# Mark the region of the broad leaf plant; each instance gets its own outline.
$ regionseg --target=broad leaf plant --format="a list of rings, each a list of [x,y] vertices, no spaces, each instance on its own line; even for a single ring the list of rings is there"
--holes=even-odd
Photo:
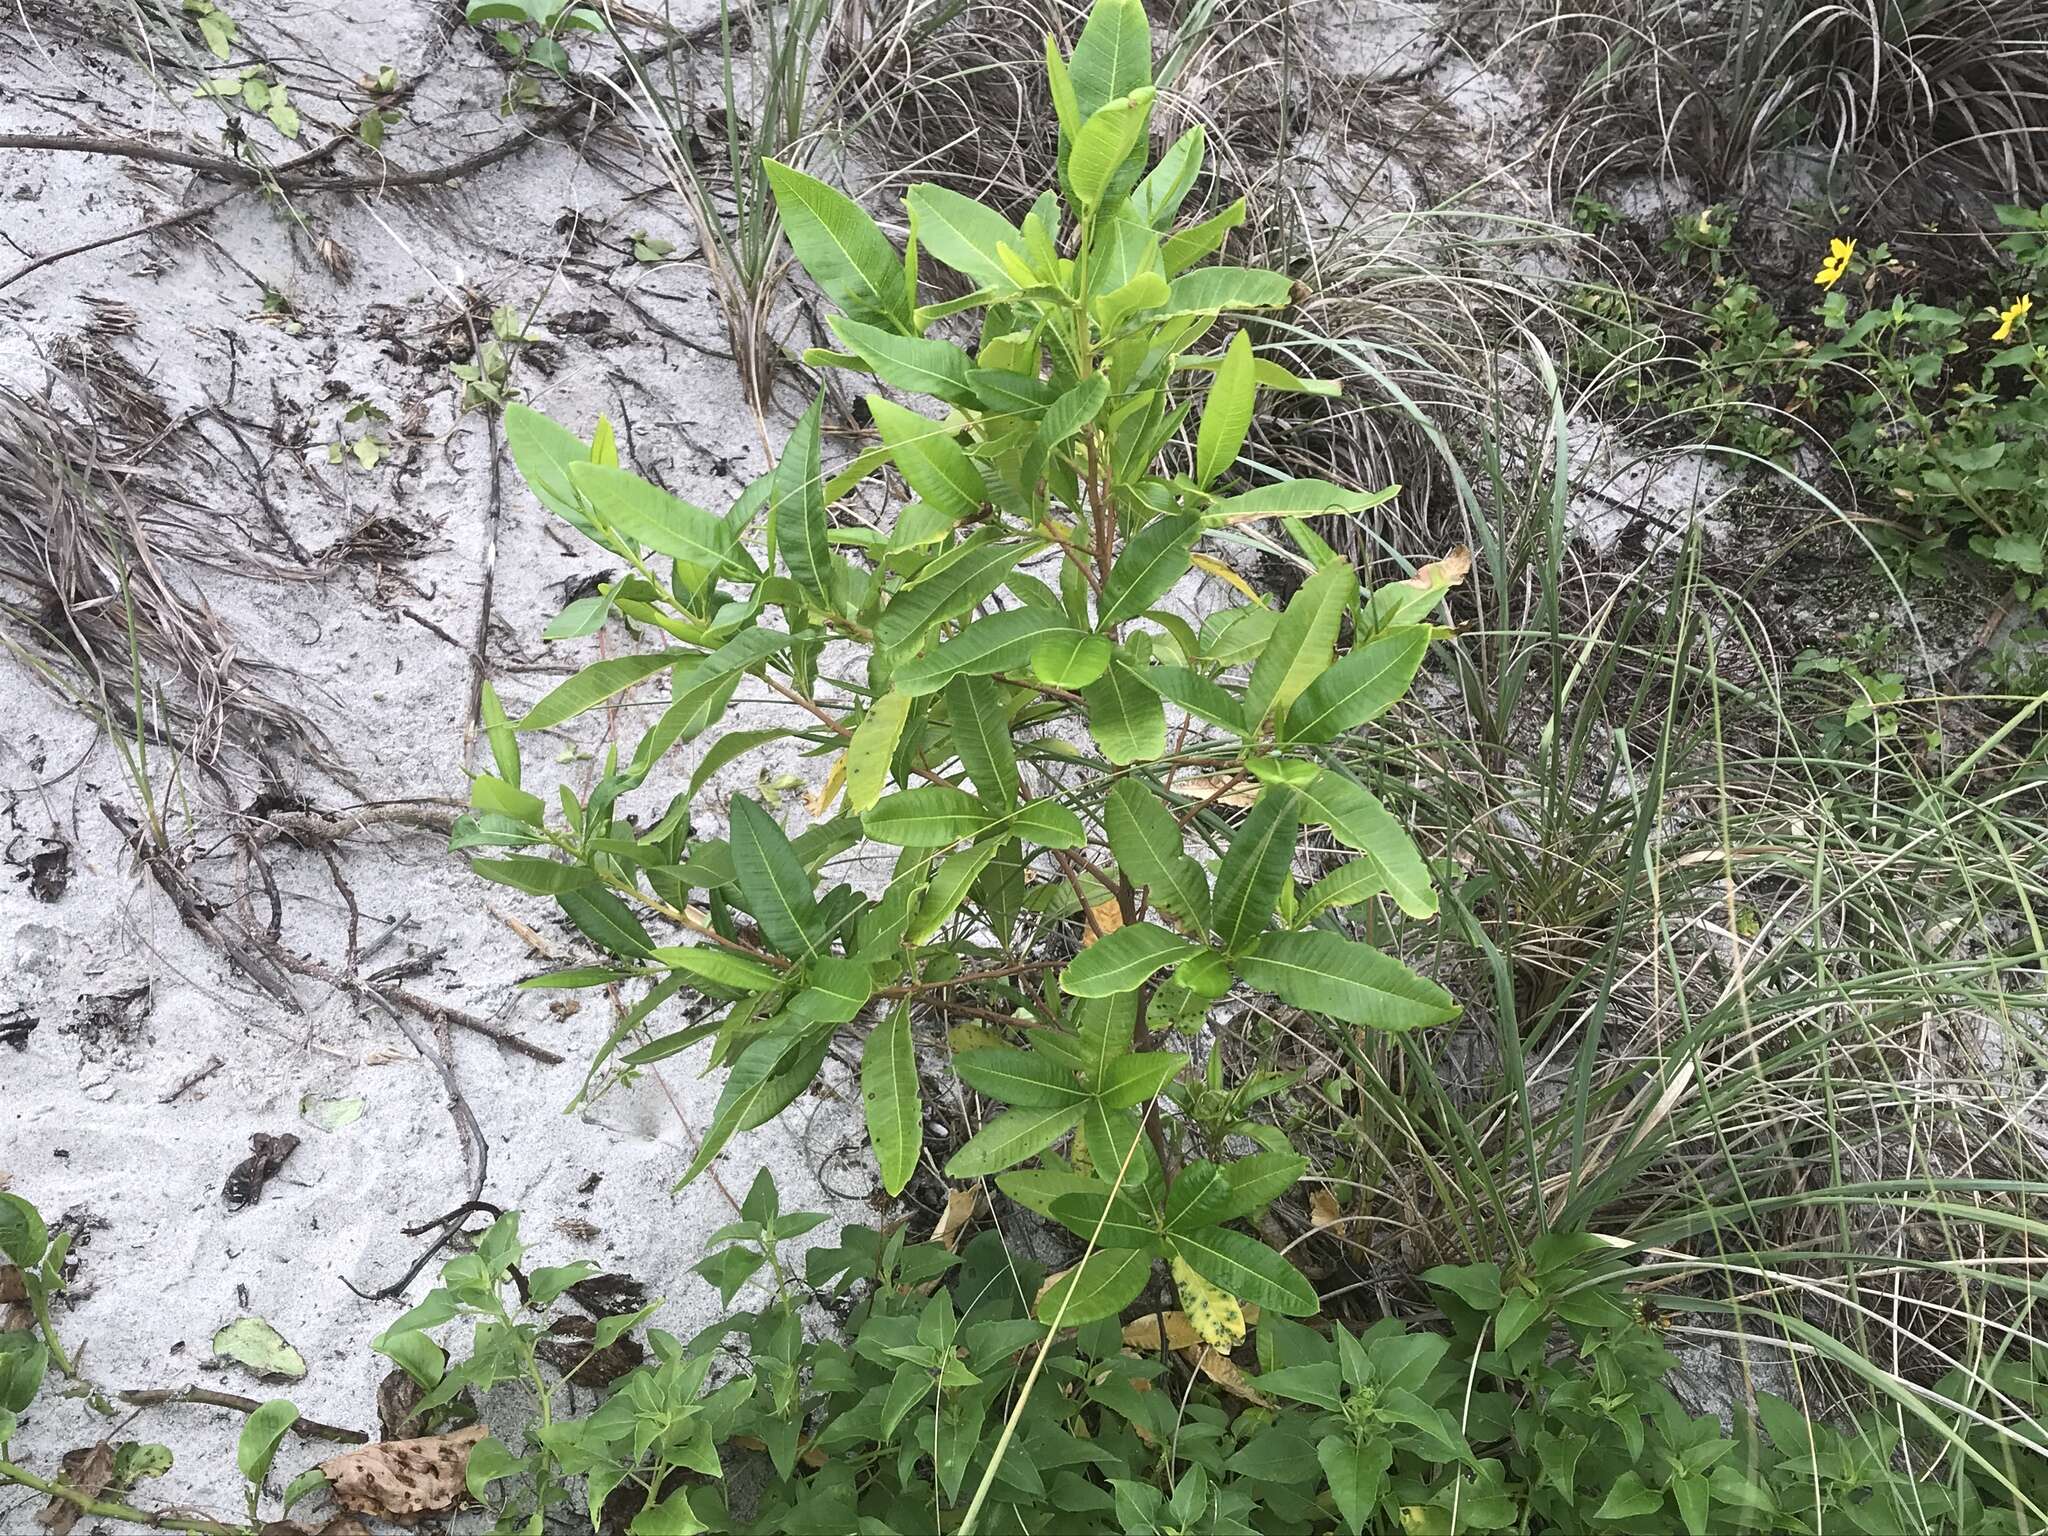
[[[1455,558],[1369,592],[1307,520],[1364,511],[1391,497],[1306,478],[1245,486],[1232,476],[1261,392],[1333,392],[1258,355],[1239,317],[1290,306],[1289,277],[1212,261],[1245,212],[1242,200],[1197,222],[1179,216],[1203,169],[1199,127],[1150,160],[1151,38],[1139,0],[1098,0],[1069,59],[1048,39],[1046,60],[1060,131],[1059,180],[1018,223],[943,186],[911,188],[904,250],[841,192],[784,165],[767,167],[794,255],[832,303],[836,346],[807,360],[871,379],[872,447],[828,473],[819,398],[801,418],[776,465],[718,516],[623,470],[604,420],[590,440],[518,404],[504,418],[516,464],[537,498],[630,572],[556,617],[549,638],[587,636],[615,614],[665,646],[590,664],[514,720],[486,693],[493,772],[479,776],[454,840],[485,878],[549,897],[612,961],[536,979],[532,986],[641,988],[592,1067],[592,1081],[706,1043],[723,1092],[686,1180],[812,1085],[836,1037],[859,1037],[865,1113],[884,1186],[900,1193],[923,1156],[922,1059],[913,1024],[946,1021],[950,1071],[998,1109],[943,1165],[949,1179],[986,1179],[1086,1241],[1085,1257],[1039,1298],[1040,1318],[1071,1326],[1114,1315],[1145,1290],[1160,1259],[1221,1344],[1242,1328],[1241,1305],[1301,1316],[1319,1305],[1305,1277],[1241,1225],[1296,1182],[1306,1166],[1277,1129],[1243,1120],[1258,1150],[1237,1157],[1190,1106],[1228,1101],[1233,1086],[1171,1048],[1237,987],[1343,1026],[1401,1032],[1453,1018],[1450,996],[1345,929],[1346,913],[1383,900],[1413,920],[1436,911],[1429,869],[1397,819],[1330,749],[1403,696],[1435,634],[1430,618],[1462,571]],[[521,743],[656,678],[668,699],[627,757],[613,747],[586,799],[560,789],[555,809],[521,784]],[[809,825],[793,837],[761,800],[733,796],[724,839],[695,837],[689,813],[710,774],[772,744],[794,740],[831,763]],[[1283,607],[1262,602],[1220,555],[1283,529],[1310,573]],[[628,816],[626,802],[679,747],[708,738],[687,785],[657,816]],[[720,731],[736,689],[751,677],[788,702],[802,725]],[[863,845],[896,851],[881,890],[829,882],[832,861]],[[1294,880],[1297,844],[1318,826],[1352,855],[1306,890]],[[898,503],[881,528],[834,511],[877,482]],[[717,1004],[685,1027],[655,1036],[655,1012],[680,993]]]

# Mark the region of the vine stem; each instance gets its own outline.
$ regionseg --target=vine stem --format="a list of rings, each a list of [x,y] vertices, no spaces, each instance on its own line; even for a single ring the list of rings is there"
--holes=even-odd
[[[83,1514],[122,1521],[157,1529],[190,1533],[194,1536],[249,1536],[250,1526],[231,1525],[199,1517],[179,1515],[168,1511],[151,1511],[117,1501],[97,1498],[68,1485],[40,1477],[5,1459],[0,1459],[0,1482],[8,1482],[72,1504]]]

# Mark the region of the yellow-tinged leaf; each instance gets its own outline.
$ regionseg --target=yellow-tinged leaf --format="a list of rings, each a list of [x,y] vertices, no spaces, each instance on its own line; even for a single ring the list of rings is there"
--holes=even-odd
[[[1200,1348],[1202,1342],[1185,1312],[1176,1309],[1147,1315],[1133,1320],[1122,1328],[1122,1337],[1127,1347],[1153,1353],[1164,1347],[1179,1350]],[[1247,1326],[1257,1326],[1260,1309],[1254,1302],[1241,1306],[1242,1315]]]
[[[973,1050],[1010,1047],[1011,1040],[996,1030],[981,1024],[969,1022],[951,1026],[947,1032],[947,1039],[952,1050],[956,1053]]]
[[[1246,1319],[1237,1298],[1206,1280],[1177,1256],[1172,1262],[1171,1270],[1185,1308],[1186,1320],[1198,1338],[1225,1356],[1246,1336]]]
[[[854,734],[841,762],[847,783],[849,808],[859,815],[871,810],[888,786],[890,768],[913,701],[910,696],[891,691],[874,700]]]
[[[1327,1189],[1318,1189],[1310,1194],[1310,1212],[1312,1223],[1316,1228],[1327,1228],[1340,1222],[1342,1218],[1341,1208],[1335,1196]]]
[[[1095,1164],[1087,1143],[1084,1123],[1075,1127],[1069,1146],[1069,1161],[1074,1172],[1085,1176],[1095,1173]]]
[[[847,756],[843,751],[835,759],[825,779],[806,801],[807,811],[813,821],[822,819],[838,796],[846,780]]]
[[[973,1217],[978,1199],[978,1190],[973,1186],[949,1190],[945,1209],[927,1241],[939,1243],[949,1251],[954,1251]]]
[[[1190,556],[1190,563],[1195,567],[1227,583],[1257,605],[1265,606],[1264,600],[1248,582],[1227,564],[1219,559],[1203,553],[1195,553]]]

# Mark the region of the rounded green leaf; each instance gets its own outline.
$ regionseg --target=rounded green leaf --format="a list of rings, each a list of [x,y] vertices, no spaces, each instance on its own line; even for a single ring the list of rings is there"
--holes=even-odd
[[[1084,688],[1102,677],[1110,664],[1113,648],[1108,637],[1062,628],[1035,642],[1030,655],[1030,665],[1035,678],[1049,686],[1073,689]]]
[[[248,1482],[260,1486],[266,1477],[277,1449],[284,1436],[297,1421],[300,1413],[288,1400],[277,1399],[265,1402],[251,1413],[245,1423],[237,1442],[237,1465]]]

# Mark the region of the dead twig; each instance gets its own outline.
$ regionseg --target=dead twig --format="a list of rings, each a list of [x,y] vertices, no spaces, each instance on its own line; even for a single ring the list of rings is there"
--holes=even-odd
[[[151,830],[139,825],[110,802],[102,800],[99,807],[170,901],[186,926],[220,951],[227,960],[295,1016],[304,1012],[288,982],[272,960],[257,948],[224,931],[213,921],[217,911],[199,895]]]
[[[193,1088],[219,1071],[226,1065],[222,1057],[214,1055],[206,1063],[187,1076],[169,1093],[160,1097],[159,1103],[166,1105],[174,1103]]]
[[[249,1415],[264,1405],[258,1400],[235,1394],[189,1386],[175,1389],[137,1389],[121,1391],[116,1394],[122,1403],[141,1408],[182,1404],[192,1404],[222,1408]],[[300,1416],[289,1427],[289,1432],[300,1437],[349,1444],[367,1444],[370,1437],[364,1432],[327,1424]]]

